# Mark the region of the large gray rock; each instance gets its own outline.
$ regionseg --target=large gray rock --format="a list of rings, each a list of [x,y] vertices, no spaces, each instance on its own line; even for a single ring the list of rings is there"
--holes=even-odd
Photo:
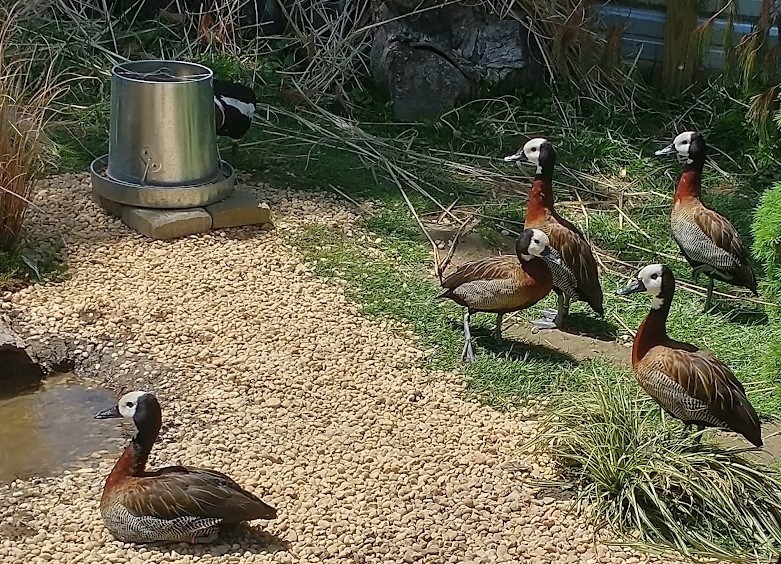
[[[451,5],[405,16],[414,6],[403,0],[388,0],[378,7],[375,21],[385,22],[377,28],[372,46],[371,67],[375,82],[390,94],[396,118],[404,121],[435,117],[459,103],[478,95],[483,91],[513,85],[519,81],[528,61],[528,34],[520,23],[514,19],[503,20],[468,6]]]
[[[41,381],[44,376],[43,370],[28,354],[24,340],[13,330],[5,319],[0,318],[0,394],[35,384]]]

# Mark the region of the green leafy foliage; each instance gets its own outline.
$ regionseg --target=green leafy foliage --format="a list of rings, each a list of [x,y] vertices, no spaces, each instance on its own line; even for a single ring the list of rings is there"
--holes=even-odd
[[[762,194],[760,201],[755,213],[752,225],[752,232],[754,239],[752,250],[757,260],[764,266],[766,275],[762,285],[763,293],[781,305],[781,183],[777,183]]]

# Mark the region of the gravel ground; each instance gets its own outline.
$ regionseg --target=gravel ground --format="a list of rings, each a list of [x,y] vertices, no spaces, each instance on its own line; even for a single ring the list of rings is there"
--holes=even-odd
[[[98,452],[63,474],[0,486],[0,522],[17,523],[17,534],[0,539],[0,559],[3,563],[74,562],[346,562],[365,563],[610,562],[629,564],[653,560],[594,542],[594,533],[569,513],[566,501],[538,495],[511,475],[509,464],[524,464],[534,477],[548,474],[544,462],[519,458],[517,446],[534,429],[521,412],[499,413],[465,397],[462,379],[457,373],[430,373],[421,368],[422,350],[398,327],[365,319],[337,285],[315,278],[291,242],[306,224],[325,223],[349,231],[355,216],[337,201],[324,196],[253,187],[271,205],[277,228],[271,232],[253,228],[210,233],[169,242],[150,242],[103,214],[90,199],[88,177],[67,175],[46,181],[28,221],[33,238],[62,233],[67,248],[71,275],[65,283],[32,287],[4,297],[3,308],[26,333],[71,335],[83,369],[113,384],[154,391],[163,403],[164,429],[150,460],[151,467],[179,463],[222,469],[279,509],[279,519],[234,533],[225,543],[209,547],[179,545],[136,547],[112,540],[97,513],[102,481],[120,452]]]

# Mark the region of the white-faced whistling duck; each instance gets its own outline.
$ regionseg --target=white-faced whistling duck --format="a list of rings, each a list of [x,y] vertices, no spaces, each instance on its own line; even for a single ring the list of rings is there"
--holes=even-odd
[[[557,310],[543,310],[543,318],[532,322],[534,326],[544,329],[563,328],[572,301],[585,301],[600,316],[604,315],[603,300],[603,292],[600,284],[597,264],[590,246],[583,233],[572,223],[558,214],[554,206],[552,179],[556,158],[554,147],[549,141],[543,138],[536,138],[527,142],[517,153],[504,158],[508,163],[512,161],[530,163],[536,166],[536,173],[531,186],[524,227],[542,230],[549,238],[551,247],[557,251],[561,258],[561,265],[552,268],[554,291],[558,298]]]
[[[438,297],[445,297],[468,309],[464,316],[464,334],[465,342],[462,354],[462,360],[470,362],[475,359],[472,348],[470,325],[471,315],[476,312],[497,313],[495,336],[497,343],[501,343],[501,323],[504,314],[528,308],[540,301],[551,291],[553,283],[549,263],[554,264],[560,260],[550,246],[548,238],[543,231],[527,228],[516,241],[516,255],[503,255],[470,262],[461,265],[441,282],[445,291]]]
[[[256,95],[252,89],[242,84],[218,79],[213,79],[216,131],[218,136],[224,136],[232,139],[232,152],[237,152],[238,142],[247,132],[250,128],[256,107],[257,101]]]
[[[705,140],[701,133],[688,131],[678,135],[670,145],[656,152],[657,156],[678,156],[684,160],[684,167],[675,191],[671,217],[672,234],[684,256],[692,268],[694,279],[703,273],[709,278],[704,310],[709,311],[713,292],[714,278],[733,285],[747,288],[757,295],[757,283],[740,235],[729,220],[701,202],[701,180],[707,149]]]
[[[160,541],[181,541],[195,543],[207,543],[216,540],[221,525],[260,519],[276,519],[276,510],[220,472],[192,467],[173,466],[151,471],[145,470],[145,466],[162,424],[161,409],[155,396],[142,390],[124,394],[118,404],[95,415],[96,419],[117,418],[121,417],[133,422],[136,433],[106,480],[100,504],[101,515],[106,526],[115,538],[123,542],[144,543]]]
[[[700,430],[709,427],[726,428],[742,435],[757,448],[763,444],[759,419],[753,407],[747,398],[744,387],[729,368],[712,355],[691,344],[673,340],[667,335],[666,322],[675,290],[674,274],[666,265],[652,264],[643,268],[624,289],[618,290],[616,294],[625,295],[645,291],[652,297],[650,311],[639,327],[634,338],[632,353],[633,370],[639,384],[666,412],[683,421],[686,426],[697,425]]]

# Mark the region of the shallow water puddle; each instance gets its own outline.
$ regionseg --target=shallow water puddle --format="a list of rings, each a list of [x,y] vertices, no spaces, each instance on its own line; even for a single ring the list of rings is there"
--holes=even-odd
[[[119,450],[118,445],[124,441],[120,426],[94,420],[94,413],[117,402],[111,391],[88,385],[70,373],[50,376],[39,387],[6,396],[0,395],[0,483],[6,483],[18,478],[48,475],[71,466],[77,460],[100,450]]]

